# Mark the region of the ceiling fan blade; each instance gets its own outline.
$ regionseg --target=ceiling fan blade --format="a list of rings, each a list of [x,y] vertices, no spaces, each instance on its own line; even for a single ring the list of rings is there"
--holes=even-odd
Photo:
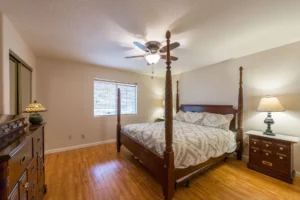
[[[170,50],[172,50],[180,46],[180,43],[176,42],[172,43],[170,45]],[[165,47],[163,47],[159,50],[162,54],[163,53],[167,52],[167,46],[163,46]]]
[[[178,57],[172,56],[170,56],[170,59],[173,61],[177,61],[178,59]],[[166,61],[167,57],[166,55],[165,55],[161,55],[161,59],[165,59]]]
[[[139,55],[137,56],[128,56],[124,58],[134,58],[145,57],[145,55]]]
[[[139,42],[135,42],[137,41],[133,42],[134,44],[135,45],[142,50],[146,52],[149,52],[149,49],[145,46]]]

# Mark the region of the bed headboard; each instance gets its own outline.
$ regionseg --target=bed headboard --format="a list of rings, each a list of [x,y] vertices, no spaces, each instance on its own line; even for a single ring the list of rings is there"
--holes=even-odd
[[[180,110],[185,112],[189,111],[190,112],[206,112],[218,114],[233,114],[234,116],[234,117],[230,124],[230,130],[236,130],[236,122],[238,110],[234,109],[232,105],[190,105],[192,104],[186,105],[188,104],[184,104],[180,106]]]

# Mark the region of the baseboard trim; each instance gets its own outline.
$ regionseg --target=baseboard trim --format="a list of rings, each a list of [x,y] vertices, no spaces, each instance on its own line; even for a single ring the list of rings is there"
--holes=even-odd
[[[247,155],[242,155],[242,160],[246,162],[250,161],[249,160],[249,156]]]
[[[116,142],[116,140],[114,139],[110,139],[112,140],[101,141],[93,143],[89,143],[80,145],[73,146],[62,148],[53,149],[49,150],[45,150],[45,154],[51,154],[61,152],[72,150],[83,148],[104,144]]]

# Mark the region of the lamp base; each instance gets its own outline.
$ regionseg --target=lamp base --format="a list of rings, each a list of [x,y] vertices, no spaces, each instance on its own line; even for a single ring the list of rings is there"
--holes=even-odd
[[[275,136],[276,134],[271,131],[269,131],[265,130],[267,131],[263,132],[264,135]]]
[[[263,134],[271,136],[275,136],[277,134],[273,133],[273,132],[271,128],[271,125],[274,124],[274,121],[270,112],[269,112],[266,119],[264,121],[265,124],[267,124],[267,128]]]
[[[29,122],[34,125],[38,125],[42,123],[43,121],[43,120],[42,116],[38,113],[34,113],[32,114],[31,114],[29,118]]]

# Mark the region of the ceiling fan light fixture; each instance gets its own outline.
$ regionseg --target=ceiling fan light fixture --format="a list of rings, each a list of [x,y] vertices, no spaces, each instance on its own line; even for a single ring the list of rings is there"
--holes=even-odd
[[[148,55],[145,57],[148,63],[151,64],[155,64],[159,61],[160,57],[160,55],[154,54],[150,54],[152,55]]]

